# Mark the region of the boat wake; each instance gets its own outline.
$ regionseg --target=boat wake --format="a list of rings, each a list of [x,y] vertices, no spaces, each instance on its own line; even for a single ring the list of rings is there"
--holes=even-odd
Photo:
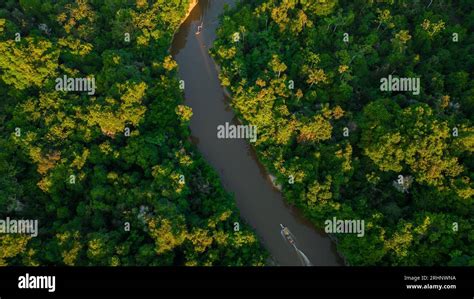
[[[312,264],[308,257],[299,249],[297,248],[296,244],[296,240],[294,236],[289,229],[282,224],[280,224],[281,228],[282,228],[280,232],[282,236],[295,250],[302,264],[302,266],[312,266]]]

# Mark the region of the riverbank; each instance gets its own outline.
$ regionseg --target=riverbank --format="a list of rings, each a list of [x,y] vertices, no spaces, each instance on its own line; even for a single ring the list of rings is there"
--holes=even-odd
[[[190,1],[189,5],[188,10],[179,27],[181,27],[181,26],[189,16],[194,8],[195,8],[198,3],[198,0],[190,0]]]
[[[278,181],[277,176],[272,173],[269,166],[259,161],[257,151],[252,143],[251,146],[255,152],[258,161],[264,170],[264,172],[269,181],[272,185],[274,189],[281,193],[283,196],[283,188],[282,184],[279,184]],[[222,88],[230,104],[233,100],[232,92],[227,86],[221,85]],[[213,56],[213,60],[219,79],[222,72],[222,68],[219,64]],[[338,239],[336,235],[332,234],[326,234],[334,243],[334,244],[338,244]],[[336,250],[339,257],[343,260],[345,265],[348,265],[347,260],[340,252]],[[242,120],[241,116],[237,116],[238,123],[248,123]],[[304,213],[299,211],[299,207],[293,206],[291,207],[295,209],[304,216]],[[310,224],[319,230],[323,230],[322,226],[321,228],[312,223]]]
[[[274,175],[269,172],[268,168],[264,165],[267,176],[273,187],[279,191],[282,191],[282,185],[277,183],[277,179]],[[231,93],[229,90],[226,86],[221,85],[221,87],[224,93],[231,103],[233,98]],[[218,77],[221,73],[221,66],[216,62],[214,58],[213,59],[214,64]],[[238,120],[240,124],[244,123],[240,117],[236,116],[237,121]]]
[[[277,179],[275,175],[274,175],[269,171],[268,166],[263,163],[259,162],[262,166],[269,181],[272,185],[278,192],[282,192],[283,186],[277,183]],[[225,86],[221,85],[222,90],[228,99],[229,103],[232,102],[233,97],[231,91]],[[347,260],[344,255],[336,249],[336,251],[339,257],[343,262],[344,266],[349,266]],[[213,58],[215,69],[219,77],[222,71],[221,67]],[[333,243],[337,245],[339,240],[336,235],[332,234],[326,234],[331,239]],[[240,117],[236,116],[236,118],[240,123],[244,123]],[[275,265],[275,261],[271,260],[271,265]],[[256,154],[256,149],[252,147],[255,151]],[[321,227],[317,229],[322,229]]]
[[[302,266],[301,262],[293,247],[282,236],[280,223],[288,227],[296,238],[297,246],[309,259],[313,265],[322,266],[338,265],[342,264],[329,237],[316,230],[309,222],[302,218],[297,210],[286,203],[281,194],[273,185],[267,171],[258,161],[252,147],[244,139],[219,139],[216,135],[216,129],[219,125],[237,121],[226,97],[232,98],[230,92],[221,87],[218,77],[218,67],[210,56],[208,50],[215,40],[218,17],[222,12],[225,4],[232,5],[235,1],[228,0],[218,1],[201,0],[175,36],[171,53],[178,64],[179,77],[186,82],[185,93],[185,104],[193,109],[193,116],[190,122],[192,138],[198,149],[206,160],[217,172],[225,189],[233,194],[242,218],[255,230],[259,238],[274,260],[273,265],[290,266]],[[206,25],[201,34],[196,35],[194,28],[202,22]]]
[[[186,12],[180,23],[174,31],[172,36],[174,41],[174,37],[179,30],[183,24],[188,18],[196,6],[198,5],[199,1],[200,0],[190,0],[187,11]],[[168,53],[171,53],[172,47],[172,45],[170,45],[170,47],[168,49]]]

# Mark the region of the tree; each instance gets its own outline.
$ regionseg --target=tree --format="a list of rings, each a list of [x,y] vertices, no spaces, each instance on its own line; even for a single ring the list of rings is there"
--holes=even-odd
[[[26,37],[19,44],[12,40],[0,42],[0,68],[2,69],[1,78],[6,84],[11,85],[15,88],[20,90],[28,88],[33,86],[38,87],[42,85],[48,78],[55,75],[58,64],[59,51],[57,51],[51,42],[37,38]]]

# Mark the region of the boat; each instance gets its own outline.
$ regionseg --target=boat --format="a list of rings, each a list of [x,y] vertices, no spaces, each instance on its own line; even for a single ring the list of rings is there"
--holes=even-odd
[[[197,32],[194,34],[199,35],[200,34],[203,28],[203,22],[201,22],[201,23],[197,28]]]
[[[290,230],[282,224],[280,224],[281,228],[282,228],[281,231],[282,236],[292,245],[295,246],[296,242],[294,237]]]

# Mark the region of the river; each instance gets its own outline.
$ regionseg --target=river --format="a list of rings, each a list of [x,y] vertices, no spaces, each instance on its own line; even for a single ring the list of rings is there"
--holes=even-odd
[[[265,247],[272,256],[270,264],[285,266],[301,266],[305,260],[299,252],[303,252],[312,265],[319,266],[341,265],[342,261],[336,253],[335,246],[325,234],[318,231],[300,215],[298,210],[286,204],[280,192],[274,188],[265,170],[257,160],[254,152],[245,139],[217,139],[217,127],[227,122],[238,124],[229,105],[229,101],[219,83],[218,76],[214,62],[208,52],[216,36],[215,31],[218,25],[218,16],[223,12],[225,4],[234,4],[233,0],[200,0],[175,35],[171,50],[172,55],[179,65],[179,76],[185,83],[185,104],[193,108],[193,116],[190,123],[193,142],[204,157],[217,171],[226,190],[234,194],[242,218],[253,227]],[[280,224],[286,225],[296,240],[297,251],[282,235]],[[200,34],[196,34],[197,28],[202,23],[204,28]]]

